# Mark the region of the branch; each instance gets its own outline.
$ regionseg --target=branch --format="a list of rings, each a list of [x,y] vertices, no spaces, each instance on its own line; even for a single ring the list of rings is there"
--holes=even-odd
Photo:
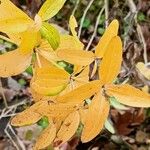
[[[85,10],[81,19],[80,25],[78,33],[78,37],[80,38],[83,25],[86,15],[91,6],[94,1],[95,0],[90,0],[90,1]]]

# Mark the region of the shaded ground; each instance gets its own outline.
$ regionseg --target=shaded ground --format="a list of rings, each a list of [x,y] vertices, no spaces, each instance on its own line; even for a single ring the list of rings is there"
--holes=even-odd
[[[144,62],[148,68],[150,57],[150,1],[146,0],[134,0],[136,1],[128,0],[116,1],[110,0],[109,2],[108,9],[105,9],[102,13],[100,19],[98,18],[100,10],[107,5],[102,2],[104,1],[95,0],[90,7],[84,19],[82,18],[87,8],[92,0],[81,0],[78,4],[76,0],[68,0],[67,2],[59,14],[49,21],[62,27],[66,30],[68,30],[68,21],[69,17],[73,12],[79,24],[84,20],[82,25],[81,40],[91,49],[93,49],[97,43],[101,35],[104,33],[105,25],[116,17],[120,23],[119,35],[121,35],[124,45],[124,49],[122,69],[118,78],[117,82],[122,83],[128,82],[134,86],[149,92],[150,80],[150,68],[146,73],[141,70],[137,69],[136,64],[139,62]],[[77,149],[82,150],[99,149],[110,150],[108,149],[121,150],[126,150],[130,149],[139,150],[150,150],[150,109],[139,109],[129,108],[127,111],[117,110],[113,108],[110,113],[110,118],[117,133],[113,135],[106,130],[105,130],[97,137],[89,143],[84,144],[80,143],[78,138],[76,137],[66,145],[64,145],[63,149]],[[19,128],[14,134],[14,129],[9,124],[9,120],[12,116],[26,108],[31,104],[31,96],[29,90],[29,83],[32,72],[28,68],[27,72],[15,77],[6,79],[2,79],[3,89],[7,102],[10,107],[7,110],[2,100],[3,95],[0,95],[0,135],[0,150],[12,150],[17,148],[29,150],[41,130],[41,126],[36,125],[29,127]],[[33,17],[36,13],[41,5],[41,0],[12,0],[16,5]],[[12,45],[4,41],[0,40],[0,49],[4,48],[8,49],[12,48]],[[92,34],[94,38],[91,40]],[[108,21],[104,21],[108,18]]]

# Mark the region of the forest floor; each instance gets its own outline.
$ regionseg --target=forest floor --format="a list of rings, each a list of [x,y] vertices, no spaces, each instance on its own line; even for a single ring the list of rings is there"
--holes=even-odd
[[[122,38],[124,50],[122,68],[118,78],[118,82],[128,83],[149,93],[150,81],[150,0],[105,0],[106,4],[101,0],[68,0],[63,8],[55,17],[50,20],[50,22],[56,24],[62,32],[68,32],[68,21],[71,14],[74,14],[79,24],[78,32],[80,35],[80,40],[85,44],[88,49],[94,49],[100,38],[103,34],[105,30],[105,26],[115,18],[119,20],[120,25],[119,34]],[[110,133],[108,130],[104,129],[103,132],[90,142],[83,145],[76,136],[61,148],[63,150],[99,150],[131,150],[129,149],[138,150],[150,150],[150,109],[127,108],[127,110],[123,110],[112,107],[110,113],[109,119],[111,120],[115,134]],[[2,78],[1,80],[2,86],[0,94],[0,150],[30,150],[36,138],[39,134],[43,126],[48,122],[44,121],[40,122],[36,125],[28,126],[29,127],[13,128],[10,124],[10,119],[19,112],[22,111],[32,104],[32,99],[29,88],[29,83],[32,76],[32,71],[29,67],[28,70],[20,75],[8,78]],[[27,13],[33,18],[38,11],[42,0],[12,0],[16,5]],[[10,50],[14,45],[0,39],[0,50],[3,49]],[[139,62],[145,63],[146,68],[139,64]],[[7,102],[4,103],[4,96]]]

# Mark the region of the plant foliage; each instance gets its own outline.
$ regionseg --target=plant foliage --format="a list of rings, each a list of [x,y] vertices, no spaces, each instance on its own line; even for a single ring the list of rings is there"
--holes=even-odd
[[[69,24],[72,35],[61,35],[53,25],[47,23],[46,21],[55,15],[61,8],[65,2],[65,0],[46,0],[33,21],[23,12],[15,6],[8,0],[1,0],[0,7],[0,31],[6,34],[8,37],[2,36],[0,37],[17,45],[17,49],[0,55],[0,77],[7,77],[17,75],[26,70],[30,66],[33,53],[36,58],[33,63],[33,76],[30,85],[32,95],[35,103],[29,108],[15,116],[11,121],[12,126],[22,126],[36,123],[43,117],[47,117],[49,124],[40,135],[36,142],[34,149],[39,150],[47,147],[51,144],[59,146],[72,138],[81,123],[83,124],[83,129],[81,135],[81,142],[87,142],[91,140],[99,134],[103,128],[109,114],[110,106],[110,98],[113,97],[120,103],[128,106],[139,107],[150,107],[150,95],[128,84],[118,85],[112,84],[120,72],[122,60],[122,43],[118,33],[119,24],[117,20],[112,21],[97,45],[94,52],[84,50],[84,46],[78,38],[75,29],[78,25],[74,16],[70,16]],[[73,72],[69,73],[57,62],[63,62],[73,65]],[[90,64],[94,62],[93,70],[91,70]],[[95,80],[91,80],[94,75],[97,75]],[[86,102],[88,98],[89,103]]]

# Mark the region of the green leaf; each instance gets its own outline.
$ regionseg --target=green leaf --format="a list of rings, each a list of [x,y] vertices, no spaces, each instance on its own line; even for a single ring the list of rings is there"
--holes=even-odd
[[[41,8],[38,13],[38,14],[42,19],[44,21],[49,19],[56,15],[63,6],[66,1],[67,0],[46,0],[46,1]]]
[[[24,80],[26,79],[19,79],[18,82],[21,86],[24,86],[28,83]]]
[[[43,128],[44,129],[48,127],[49,123],[48,118],[44,116],[43,118],[39,120],[37,124]]]
[[[91,23],[91,21],[87,18],[86,18],[83,23],[83,28],[89,28]]]
[[[143,12],[139,12],[137,16],[137,20],[140,22],[142,22],[146,20],[146,17],[144,13]]]
[[[30,66],[24,71],[26,72],[30,75],[33,75],[33,71],[32,66]]]
[[[111,106],[112,106],[117,109],[122,110],[129,110],[129,108],[123,105],[117,101],[115,97],[111,97],[109,98],[110,102]]]
[[[112,122],[109,122],[111,121],[107,119],[105,123],[105,127],[110,133],[114,134],[115,132],[115,130],[112,124]]]
[[[101,35],[103,35],[105,31],[105,29],[101,27],[98,28],[98,33]]]
[[[28,130],[25,135],[25,139],[28,140],[30,140],[31,141],[33,137],[33,131],[32,130]]]
[[[58,47],[60,42],[60,38],[59,33],[55,27],[54,27],[48,23],[47,22],[43,22],[42,26],[40,30],[42,37],[46,39],[54,50],[56,50]]]

